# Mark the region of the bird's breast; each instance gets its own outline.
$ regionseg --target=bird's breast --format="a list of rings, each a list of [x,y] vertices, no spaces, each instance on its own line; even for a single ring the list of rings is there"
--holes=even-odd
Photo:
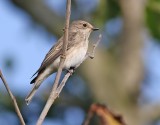
[[[66,59],[64,64],[64,68],[69,69],[70,67],[74,67],[82,62],[86,54],[88,47],[88,42],[85,46],[85,44],[78,45],[69,49],[66,54]]]

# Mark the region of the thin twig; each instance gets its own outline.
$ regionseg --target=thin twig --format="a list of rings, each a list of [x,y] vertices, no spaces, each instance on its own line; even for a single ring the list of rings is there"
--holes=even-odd
[[[65,85],[65,84],[70,76],[72,75],[73,71],[73,69],[69,70],[69,71],[64,77],[57,89],[56,91],[57,91],[59,97],[59,93],[60,94],[62,90]]]
[[[71,0],[67,0],[66,11],[66,21],[65,26],[64,37],[62,50],[63,52],[61,56],[60,62],[58,70],[53,86],[52,90],[45,106],[37,122],[37,125],[41,125],[43,122],[48,112],[54,101],[57,97],[58,95],[56,91],[56,89],[57,89],[60,78],[62,71],[62,70],[66,56],[65,53],[66,55],[66,51],[68,44],[68,32],[70,19],[70,15],[71,11],[70,12],[71,6]]]
[[[93,45],[93,49],[91,53],[89,53],[87,59],[89,56],[92,60],[94,58],[95,54],[95,50],[98,45],[100,42],[102,38],[102,35],[100,34],[98,39],[96,43],[94,44]]]
[[[93,59],[95,55],[95,50],[96,48],[99,44],[101,40],[102,36],[101,34],[100,34],[98,39],[96,43],[94,45],[93,43],[93,47],[92,51],[87,53],[85,57],[81,63],[83,63],[86,59],[90,58]],[[59,94],[60,94],[62,90],[65,85],[66,82],[71,75],[72,75],[73,71],[72,69],[70,70],[69,71],[64,77],[62,81],[57,89],[56,93],[57,91],[57,96],[59,96]],[[81,64],[77,65],[75,69],[79,67],[80,65]]]
[[[15,108],[15,110],[21,123],[21,125],[25,125],[25,123],[21,113],[18,106],[16,99],[9,88],[9,87],[0,69],[0,77],[2,80],[7,91],[8,92],[10,97],[11,97],[13,104]]]

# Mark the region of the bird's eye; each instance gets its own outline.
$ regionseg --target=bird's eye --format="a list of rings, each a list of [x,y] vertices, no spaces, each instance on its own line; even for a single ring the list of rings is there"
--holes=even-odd
[[[86,25],[88,24],[83,24],[84,27],[88,26]]]

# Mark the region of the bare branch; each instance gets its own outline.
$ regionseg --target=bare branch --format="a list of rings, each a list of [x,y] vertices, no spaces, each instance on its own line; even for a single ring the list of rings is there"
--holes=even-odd
[[[58,96],[57,94],[58,97],[59,95],[60,94],[62,90],[65,85],[65,84],[70,76],[72,75],[73,71],[73,69],[69,70],[69,71],[64,77],[62,81],[57,89]]]
[[[71,0],[67,0],[66,11],[66,21],[64,33],[63,48],[62,47],[63,54],[61,56],[60,62],[58,70],[54,83],[52,90],[45,106],[37,122],[37,125],[41,125],[45,118],[48,112],[54,101],[57,97],[58,95],[56,91],[56,90],[58,86],[59,81],[62,71],[62,70],[66,56],[66,51],[68,43],[68,32],[70,19],[70,15],[71,11],[70,12],[71,6]]]
[[[69,71],[64,77],[62,81],[56,90],[56,94],[57,92],[56,97],[55,99],[58,97],[62,90],[65,85],[65,84],[70,76],[72,75],[73,71],[73,69],[69,70]],[[100,43],[102,36],[100,33],[99,38],[95,44],[93,44],[93,49],[91,53],[87,53],[85,58],[84,59],[81,63],[83,63],[86,59],[90,58],[89,57],[93,59],[95,55],[95,50],[99,43]],[[79,67],[80,65],[81,64],[77,65],[75,69]]]
[[[73,71],[73,69],[69,70],[69,71],[64,77],[62,81],[56,91],[57,92],[57,96],[59,96],[59,94],[60,94],[62,90],[65,85],[65,84],[70,76],[72,75]],[[84,59],[81,63],[82,64],[85,60],[89,58],[93,59],[95,55],[95,50],[99,43],[100,43],[102,36],[101,34],[100,34],[98,39],[96,43],[94,45],[93,43],[93,48],[92,52],[88,53],[90,52],[87,53]],[[75,69],[79,67],[80,65],[80,64],[76,66]]]
[[[25,125],[25,123],[21,113],[18,106],[16,99],[9,88],[9,87],[0,69],[0,78],[1,78],[6,89],[9,94],[10,98],[11,97],[13,104],[15,108],[15,110],[21,123],[21,125]]]
[[[95,50],[96,48],[99,44],[102,38],[102,35],[100,34],[98,39],[96,43],[94,44],[93,45],[93,49],[91,53],[89,53],[87,59],[89,56],[92,60],[94,58],[95,54]]]
[[[58,97],[62,90],[65,85],[65,84],[70,76],[72,75],[73,71],[73,69],[69,70],[69,71],[64,77],[62,81],[58,87],[53,91],[52,90],[53,94],[52,96],[50,95],[49,99],[48,99],[46,104],[41,114],[41,116],[44,111],[47,115],[48,109],[49,111],[50,105],[48,104],[52,103],[53,105],[54,100]],[[98,39],[96,43],[94,45],[93,43],[93,48],[92,52],[86,54],[86,56],[82,62],[80,63],[83,63],[86,59],[91,58],[93,59],[95,55],[95,50],[96,48],[99,44],[101,40],[102,36],[101,34],[100,34]],[[75,69],[79,67],[80,65],[81,64],[77,65]],[[41,123],[37,123],[37,125],[41,125]],[[43,119],[38,119],[41,120],[45,120]]]

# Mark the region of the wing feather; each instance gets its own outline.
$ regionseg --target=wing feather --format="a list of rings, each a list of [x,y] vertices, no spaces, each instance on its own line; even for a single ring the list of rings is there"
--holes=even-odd
[[[43,71],[46,67],[56,60],[62,53],[63,35],[58,41],[49,51],[45,57],[40,67],[32,77],[36,74],[38,73],[38,74]],[[74,40],[75,42],[75,37],[77,33],[75,32],[71,32],[73,33],[69,33],[69,37],[68,42],[67,50],[72,47],[75,43]]]

